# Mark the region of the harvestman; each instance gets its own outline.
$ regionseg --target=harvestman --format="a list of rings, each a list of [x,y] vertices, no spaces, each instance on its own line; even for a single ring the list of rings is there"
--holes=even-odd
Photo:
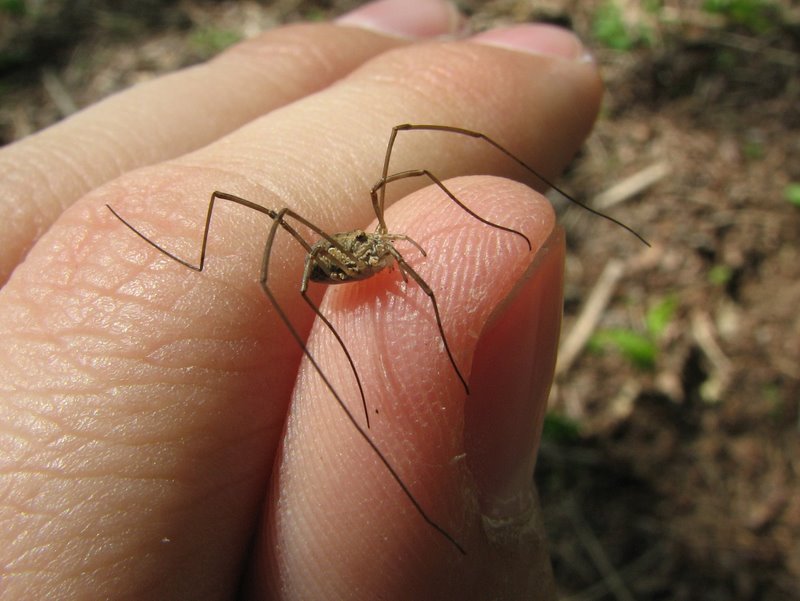
[[[369,192],[378,224],[374,234],[360,230],[329,234],[302,216],[286,207],[275,211],[233,194],[218,191],[212,192],[206,216],[199,263],[195,265],[171,253],[144,235],[107,204],[108,209],[125,225],[146,242],[173,260],[197,272],[203,271],[211,219],[216,200],[226,200],[267,215],[272,221],[264,249],[259,283],[273,307],[354,428],[370,447],[388,471],[424,521],[451,543],[462,554],[467,554],[464,548],[452,535],[429,516],[405,484],[395,469],[358,421],[335,389],[276,299],[268,283],[272,246],[279,227],[288,232],[307,252],[300,288],[300,295],[332,333],[345,354],[358,384],[367,430],[370,426],[366,400],[357,368],[343,340],[334,327],[307,294],[309,281],[325,284],[347,283],[366,279],[395,264],[406,282],[411,277],[430,299],[443,346],[457,376],[468,395],[469,387],[454,358],[445,335],[437,302],[433,291],[425,281],[405,260],[393,245],[396,240],[411,243],[425,257],[426,253],[418,243],[406,235],[389,233],[384,217],[386,185],[399,180],[417,177],[427,177],[451,200],[470,215],[486,225],[520,237],[532,251],[530,240],[520,231],[494,223],[478,215],[465,205],[433,174],[425,169],[408,170],[389,175],[388,171],[392,152],[398,132],[413,130],[441,131],[481,139],[501,152],[545,184],[579,206],[624,228],[649,246],[641,236],[625,224],[574,199],[504,147],[482,133],[452,126],[436,125],[403,124],[393,127],[387,146],[381,177]],[[320,235],[320,240],[310,245],[287,219],[292,219]]]

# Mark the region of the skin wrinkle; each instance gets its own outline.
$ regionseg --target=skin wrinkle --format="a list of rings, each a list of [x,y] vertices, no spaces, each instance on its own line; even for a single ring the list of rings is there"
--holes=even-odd
[[[44,330],[38,327],[21,329],[17,329],[13,336],[20,340],[20,348],[26,348],[24,343],[38,336],[40,343],[48,341],[51,346],[49,354],[59,356],[67,354],[73,348],[84,348],[82,344],[75,345],[74,341],[78,336],[82,337],[87,335],[87,327],[84,320],[78,321],[72,320],[73,326],[60,325],[60,321],[56,316],[56,320],[59,324],[57,328],[58,335],[44,335]],[[100,338],[111,338],[102,336],[102,330],[88,329],[88,335],[95,331]],[[75,357],[71,364],[80,366],[81,357]],[[50,364],[48,370],[52,370],[53,364]],[[68,311],[60,315],[69,315]],[[85,354],[92,352],[87,349]]]
[[[239,358],[248,354],[241,352],[241,348],[233,348],[232,352],[226,353],[223,345],[224,341],[214,337],[188,337],[177,340],[166,341],[148,354],[147,359],[155,366],[165,369],[179,371],[190,369],[199,369],[211,373],[216,372],[226,375],[242,375],[252,370],[237,368],[233,365]],[[209,349],[205,352],[200,352],[196,360],[186,361],[180,361],[190,351],[196,352],[201,349]],[[240,347],[239,339],[231,340],[234,347]],[[230,365],[221,366],[219,365],[230,363]]]
[[[360,521],[360,512],[356,509],[354,518],[349,518],[345,515],[333,517],[329,511],[311,509],[300,513],[308,518],[300,527],[307,531],[325,531],[321,526],[330,519],[340,520],[345,519],[356,527]],[[325,454],[322,458],[322,464],[328,473],[334,473],[337,467],[341,465],[353,465],[353,457],[364,452],[362,448],[347,446],[343,450],[339,449],[336,454]],[[306,560],[312,559],[319,562],[324,560],[325,554],[324,549],[325,545],[315,544],[312,537],[308,536],[299,540],[298,555]],[[298,583],[300,587],[292,590],[302,598],[307,597],[313,591],[319,591],[317,582],[312,579]],[[314,481],[314,486],[322,490],[333,490],[335,495],[338,488],[338,480]],[[347,598],[347,595],[341,596],[334,594],[337,589],[332,589],[327,583],[323,585],[324,598]],[[343,583],[341,590],[353,592],[355,585],[352,580],[347,583]],[[360,558],[365,561],[369,558],[362,549],[362,554],[349,560],[358,562]],[[385,498],[391,498],[390,494],[384,493],[383,498],[375,499],[375,503],[382,505]],[[357,482],[352,485],[358,489]],[[300,450],[304,456],[307,452]],[[328,544],[336,541],[328,540]]]
[[[20,142],[18,154],[0,154],[0,165],[5,164],[0,170],[4,173],[24,173],[25,177],[22,186],[13,186],[3,205],[3,210],[9,204],[13,207],[12,212],[5,215],[8,233],[24,228],[25,222],[30,222],[35,229],[35,237],[39,237],[61,208],[47,204],[45,196],[56,197],[59,190],[63,190],[65,179],[70,180],[69,189],[79,189],[87,184],[75,181],[77,174],[68,173],[66,178],[56,181],[51,180],[52,173],[58,172],[61,163],[69,168],[63,160],[62,153],[56,153],[52,148],[39,146],[34,135]],[[39,160],[30,160],[28,150],[34,145],[44,156]],[[34,183],[37,189],[44,187],[48,194],[33,194]],[[23,165],[25,169],[18,169],[15,163]],[[5,283],[0,273],[0,285]],[[14,160],[21,154],[20,160]]]
[[[241,194],[240,188],[259,190],[264,192],[264,196],[273,198],[279,202],[269,204],[258,203],[265,207],[275,209],[290,206],[299,213],[304,215],[311,212],[312,205],[304,201],[315,196],[308,193],[291,195],[277,187],[274,179],[257,177],[245,169],[234,169],[234,166],[221,166],[217,163],[212,165],[204,158],[203,149],[170,163],[179,172],[185,168],[202,173],[216,172],[220,174],[219,181],[238,182],[230,186],[217,186],[221,191]],[[209,234],[209,245],[214,231],[214,224],[220,221],[216,206],[226,206],[235,211],[244,215],[252,215],[254,212],[243,207],[238,207],[227,201],[217,201]],[[199,256],[202,227],[201,219],[205,217],[210,196],[210,191],[202,205],[198,205],[196,221],[199,226],[197,234],[197,256]],[[301,166],[306,166],[307,162],[298,157],[294,158],[287,154],[282,154],[280,162],[292,161]],[[268,216],[264,215],[264,243],[271,221]],[[256,198],[255,195],[245,196],[249,199],[255,201],[260,199],[261,193]],[[279,257],[275,255],[274,266],[281,262]],[[240,159],[243,165],[248,162],[245,156]],[[319,189],[325,187],[319,177]],[[292,195],[292,202],[288,203],[285,199]],[[207,260],[214,258],[209,256]],[[186,215],[185,211],[180,213]]]
[[[320,72],[324,74],[320,79],[324,80],[329,79],[336,70],[335,65],[342,60],[339,56],[331,56],[329,47],[317,47],[308,44],[301,34],[294,39],[289,39],[282,44],[272,46],[267,58],[271,61],[277,59],[289,59],[293,67],[279,77],[269,82],[274,85],[280,80],[281,86],[274,86],[278,89],[285,88],[287,82],[294,74],[297,81],[301,81],[301,75],[306,72]]]
[[[114,471],[99,471],[88,467],[83,471],[70,465],[69,477],[64,475],[64,468],[69,462],[69,455],[77,455],[83,450],[79,447],[70,451],[62,448],[54,449],[52,453],[58,453],[58,458],[53,467],[44,467],[33,469],[24,467],[10,471],[2,471],[3,475],[13,475],[23,480],[36,476],[45,476],[48,481],[61,479],[67,481],[74,479],[91,480],[98,480],[109,479],[115,482],[156,482],[161,481],[169,483],[177,482],[174,476],[163,476],[145,472],[138,476],[127,475],[123,476]],[[134,449],[149,446],[150,442],[135,445],[127,444],[117,446],[124,448],[132,447]],[[92,446],[93,439],[86,438],[82,446]],[[61,438],[78,438],[76,434],[63,434]],[[69,509],[78,509],[79,507],[69,506]],[[59,515],[53,511],[53,517]],[[47,513],[40,510],[36,513]],[[3,503],[8,506],[8,501]],[[38,463],[42,460],[37,458]]]
[[[47,212],[40,198],[31,192],[33,185],[46,187],[49,194],[54,195],[53,183],[49,180],[47,171],[43,167],[50,161],[25,161],[25,149],[30,147],[30,141],[22,150],[23,161],[14,160],[14,156],[9,160],[8,155],[0,154],[0,170],[12,185],[11,190],[18,190],[17,194],[10,195],[5,205],[11,205],[11,213],[6,213],[5,218],[10,226],[16,226],[19,222],[30,218],[38,231],[43,229],[42,225],[46,217]],[[23,164],[34,171],[31,175],[26,170],[19,169],[15,163]],[[35,205],[32,211],[32,216],[29,215],[29,204]],[[19,176],[24,173],[24,177]],[[0,281],[0,285],[4,282]]]
[[[405,97],[409,92],[413,93],[414,87],[409,87],[409,80],[413,83],[414,78],[399,76],[395,76],[388,80],[383,73],[386,71],[391,71],[393,66],[385,63],[391,63],[382,57],[355,72],[349,79],[354,81],[349,82],[360,86],[369,88],[370,84],[381,80],[390,81],[393,88],[398,89],[395,94],[387,93],[386,96],[392,96]],[[427,104],[432,107],[436,107],[436,99],[429,98],[430,95],[425,95],[421,100],[420,104]],[[452,110],[452,106],[441,104],[442,111],[448,111]],[[415,79],[419,74],[419,70],[415,65]],[[380,60],[380,65],[372,64]],[[393,119],[394,122],[399,122],[401,119]],[[420,119],[423,116],[414,116]],[[365,84],[362,86],[361,78]],[[406,113],[406,119],[410,116]],[[386,130],[388,135],[388,126]]]
[[[363,160],[359,149],[346,139],[334,133],[319,137],[332,141],[329,155],[335,158],[336,162],[331,164],[331,171],[335,173],[351,173],[355,175],[349,180],[342,180],[339,190],[335,193],[335,197],[347,199],[347,203],[338,203],[332,202],[316,207],[321,210],[319,216],[322,224],[337,224],[332,228],[341,231],[351,230],[362,226],[365,220],[361,218],[361,213],[366,206],[371,212],[371,203],[369,195],[370,188],[379,178],[379,172],[366,168],[360,164]],[[332,180],[317,176],[314,180],[314,185],[310,189],[311,195],[324,197],[330,186]],[[339,88],[345,93],[339,101],[341,105],[348,104],[352,95],[347,87]],[[357,132],[360,128],[359,123],[353,122],[351,130]],[[349,206],[358,207],[357,212],[342,209]],[[321,119],[325,119],[320,107],[317,111]]]
[[[340,162],[334,166],[335,172],[350,173],[354,174],[353,180],[343,180],[339,196],[348,200],[346,204],[359,208],[357,215],[346,215],[344,219],[336,214],[336,202],[324,207],[326,221],[339,224],[340,231],[353,229],[363,226],[365,219],[361,219],[361,211],[366,207],[371,213],[372,207],[368,191],[379,178],[380,173],[377,169],[374,173],[363,167],[363,157],[359,156],[359,149],[353,146],[346,138],[332,134],[327,137],[333,141],[332,155]],[[339,89],[349,95],[341,99],[340,104],[346,104],[354,94],[348,88],[343,87]],[[318,188],[322,193],[330,186],[330,181],[320,181]],[[353,131],[359,131],[359,124],[353,123]],[[379,147],[375,155],[380,155],[382,149]]]
[[[93,493],[88,497],[69,505],[59,505],[49,508],[41,503],[42,498],[59,498],[58,489],[69,481],[62,476],[61,478],[47,478],[48,485],[40,487],[35,493],[23,506],[23,512],[37,518],[34,530],[30,525],[14,537],[14,546],[20,546],[22,553],[16,553],[17,560],[10,559],[12,554],[8,554],[7,564],[21,564],[29,553],[26,546],[34,552],[38,548],[44,548],[52,546],[67,548],[75,541],[82,547],[87,538],[97,537],[102,530],[102,525],[126,520],[125,516],[132,507],[130,504],[112,511],[106,511],[101,518],[91,518],[87,520],[84,516],[96,515],[95,508],[99,506],[112,509],[108,502],[113,498],[114,493],[107,492],[103,494]],[[158,503],[159,500],[151,487],[146,499],[142,496],[140,506],[145,511],[148,503]],[[39,544],[28,542],[27,537],[44,541]],[[31,485],[31,478],[25,478],[26,483]],[[98,477],[98,479],[110,479],[107,477]],[[54,557],[62,555],[55,552]],[[58,561],[66,566],[67,562]],[[113,477],[111,482],[118,482]],[[57,544],[50,541],[61,541]],[[86,555],[92,555],[90,550]],[[64,524],[71,524],[67,528]],[[70,519],[73,515],[76,519]]]
[[[402,394],[404,390],[406,379],[401,371],[397,368],[392,355],[405,349],[402,344],[389,346],[386,339],[375,335],[375,341],[373,345],[374,356],[377,360],[378,366],[375,370],[380,376],[371,378],[375,383],[370,385],[368,389],[371,394],[367,396],[368,408],[373,409],[370,398],[377,398],[376,387],[391,390],[397,390]],[[363,320],[377,333],[381,333],[393,325],[386,321],[373,318]],[[395,409],[391,401],[385,401],[380,408],[380,419],[387,419]],[[389,298],[387,305],[391,307],[393,299]],[[380,310],[380,302],[375,305],[376,310]]]
[[[70,331],[66,329],[63,333],[62,337],[57,341],[62,348],[70,346]],[[84,366],[76,361],[71,363],[74,365],[80,366],[81,370],[70,370],[73,371],[85,372]],[[58,352],[59,356],[64,353]],[[159,366],[163,368],[163,365]]]
[[[60,421],[49,414],[42,411],[36,411],[25,404],[14,403],[14,397],[9,397],[9,408],[14,411],[2,411],[14,416],[14,420],[8,420],[4,414],[3,428],[0,432],[3,442],[3,448],[25,449],[27,445],[18,442],[27,443],[34,441],[40,441],[50,445],[56,440],[61,430]],[[9,454],[3,456],[4,464],[13,455]],[[34,402],[33,406],[40,406],[42,402]],[[40,396],[34,393],[32,397]],[[7,473],[4,468],[3,473]]]
[[[456,92],[451,95],[457,99],[465,83],[453,74],[473,69],[482,61],[481,57],[484,51],[482,47],[466,42],[459,43],[434,41],[430,41],[403,48],[398,48],[387,51],[356,69],[336,85],[340,85],[348,79],[360,78],[367,74],[372,81],[381,84],[388,84],[394,88],[404,88],[423,79],[429,80],[432,90],[443,88],[448,89],[451,83],[456,84]],[[439,80],[431,76],[440,72],[448,77],[443,87]],[[413,91],[424,93],[418,85],[411,85]],[[448,65],[452,65],[452,71],[448,72],[444,69]],[[434,60],[430,59],[431,53],[435,56]]]
[[[91,470],[85,473],[73,468],[70,472],[69,479],[79,478],[88,479],[108,479],[116,487],[129,487],[131,482],[158,482],[173,483],[177,481],[174,476],[162,476],[156,473],[140,472],[139,476],[133,477],[128,474],[122,477],[115,471],[110,472]],[[250,480],[253,474],[259,473],[254,469],[251,475],[244,471],[239,478],[229,479],[214,486],[210,486],[205,489],[205,493],[193,498],[185,503],[172,503],[170,511],[179,514],[186,514],[187,510],[195,506],[208,505],[209,499],[220,495],[225,496],[225,492],[229,487],[234,486],[240,481]],[[73,506],[67,505],[64,509],[72,512],[93,514],[91,507],[93,499],[97,494]],[[33,473],[23,471],[20,475],[24,477]],[[128,448],[130,444],[121,444],[121,448]],[[107,449],[106,454],[113,453],[113,449]],[[121,513],[125,514],[130,507],[126,507]],[[167,469],[165,473],[173,473],[173,469]],[[148,493],[147,498],[152,500],[152,493]],[[69,464],[69,458],[60,460]],[[139,448],[149,446],[146,444],[135,447]],[[99,505],[104,505],[105,501],[101,500]],[[103,461],[99,465],[106,465]],[[149,463],[144,467],[151,467]],[[174,447],[174,442],[169,444]],[[62,448],[59,453],[64,453]],[[109,493],[104,493],[105,497]]]
[[[89,162],[82,155],[86,152],[85,144],[94,142],[91,138],[76,131],[77,143],[74,138],[69,141],[60,136],[48,136],[47,171],[42,172],[42,182],[46,182],[53,191],[52,199],[56,200],[55,204],[46,206],[41,211],[43,216],[49,222],[53,221],[74,199],[54,192],[61,189],[61,185],[57,181],[52,181],[53,173],[66,172],[69,179],[78,180],[72,187],[82,190],[88,190],[92,188],[97,178],[93,176],[91,172],[97,170],[98,165],[108,163],[112,153],[104,154],[99,157],[94,156]]]
[[[232,47],[205,64],[227,63],[254,68],[256,74],[270,77],[274,73],[291,76],[292,73],[323,73],[319,80],[324,80],[340,70],[334,66],[338,63],[349,62],[347,57],[358,53],[353,46],[371,45],[392,47],[404,42],[356,28],[345,30],[341,27],[325,24],[293,24],[280,29],[271,31],[268,43],[258,37]],[[262,68],[265,63],[274,64],[275,57],[295,59],[289,63],[292,67],[287,74],[280,69],[267,72]],[[308,43],[309,37],[318,41],[316,46]],[[297,58],[306,61],[298,65]],[[319,35],[314,30],[321,30]]]
[[[336,158],[338,163],[332,163],[326,167],[326,171],[322,172],[316,169],[310,169],[305,153],[292,159],[305,174],[297,180],[303,182],[296,193],[292,193],[287,189],[275,189],[275,180],[264,174],[259,176],[260,186],[272,189],[277,197],[281,198],[284,204],[292,206],[304,215],[310,215],[313,207],[314,219],[323,227],[333,230],[344,228],[332,228],[326,224],[325,211],[328,206],[333,207],[334,203],[311,202],[306,199],[331,197],[331,182],[337,182],[340,186],[337,197],[348,197],[356,196],[350,192],[354,189],[364,190],[359,194],[364,200],[357,203],[362,212],[371,210],[368,193],[369,188],[377,175],[373,178],[362,174],[365,170],[358,168],[354,169],[351,163],[346,162],[346,158],[351,155],[348,145],[343,150],[338,141],[332,136],[325,136],[316,123],[307,128],[300,143],[293,146],[301,151],[317,146],[320,139],[334,145],[328,154]],[[351,180],[343,181],[338,175],[342,173],[356,173],[356,186],[352,185]],[[342,224],[343,218],[348,213],[339,207],[337,223]],[[281,159],[283,163],[292,156],[284,153]],[[351,226],[358,222],[354,219],[345,217]],[[277,132],[272,138],[279,139],[281,132]],[[305,202],[309,202],[308,209],[301,207]],[[295,139],[300,134],[295,132]]]
[[[70,188],[85,189],[91,185],[91,180],[84,169],[79,169],[74,166],[75,157],[73,153],[75,149],[71,147],[65,148],[61,145],[56,143],[58,138],[51,141],[45,146],[36,143],[36,139],[41,133],[22,140],[21,144],[29,144],[28,148],[35,146],[38,151],[44,154],[41,161],[26,161],[25,166],[34,168],[39,177],[33,180],[36,184],[37,188],[43,184],[47,187],[48,191],[53,198],[59,198],[59,192],[63,192],[62,179],[67,179],[71,181]],[[39,208],[40,214],[46,216],[51,212],[63,210],[63,204],[50,208]],[[59,180],[53,180],[53,173],[59,173],[63,169],[67,175]],[[38,199],[37,195],[32,195],[33,199]],[[44,169],[44,165],[48,166]]]
[[[103,180],[112,178],[127,171],[131,165],[136,165],[144,160],[148,162],[159,159],[153,151],[148,152],[147,148],[157,148],[166,145],[165,132],[161,131],[142,132],[140,121],[146,120],[145,113],[147,108],[143,106],[130,107],[128,118],[109,122],[109,118],[93,120],[84,126],[70,138],[70,143],[64,150],[68,150],[76,138],[80,146],[103,147],[102,160],[105,166],[102,170],[106,176]],[[91,190],[96,184],[96,178],[87,173],[82,178],[86,191]],[[98,164],[96,159],[90,163],[84,165],[93,171],[97,169]],[[63,209],[71,205],[74,199],[70,199],[62,204]],[[66,139],[59,138],[55,141],[65,143]],[[145,143],[138,143],[141,139]]]
[[[469,84],[472,80],[462,75],[477,70],[486,71],[486,48],[474,44],[462,43],[457,45],[435,42],[409,48],[402,52],[394,50],[387,52],[353,72],[347,79],[352,79],[367,76],[371,81],[389,86],[413,97],[412,105],[433,107],[432,114],[445,114],[454,112],[454,102],[458,111],[471,115],[460,120],[458,124],[467,125],[483,131],[493,130],[485,122],[485,117],[477,109],[488,104],[487,99],[495,87],[489,82],[478,88]],[[431,50],[437,52],[435,62],[430,60],[428,54]],[[517,60],[516,53],[509,52],[509,59]],[[413,120],[423,120],[415,115]],[[447,90],[446,94],[438,93],[442,90]],[[498,85],[497,89],[507,89]],[[388,91],[387,96],[395,95]],[[491,71],[485,77],[491,77]]]
[[[113,539],[96,539],[84,554],[85,561],[76,564],[74,568],[70,568],[65,562],[55,562],[45,570],[32,569],[28,570],[21,570],[14,573],[22,573],[31,572],[36,576],[26,581],[36,583],[33,590],[38,590],[40,583],[49,594],[53,594],[49,584],[45,584],[49,579],[42,577],[47,575],[48,571],[61,575],[63,579],[56,590],[63,591],[71,588],[73,582],[83,582],[88,578],[92,578],[99,573],[110,568],[113,574],[120,565],[131,563],[130,555],[115,556],[111,553],[102,551],[108,551],[113,545]],[[85,540],[92,537],[87,536],[87,531],[84,527],[62,543],[63,550],[61,554],[47,553],[52,556],[70,555],[73,547],[79,548],[85,546]],[[94,562],[92,570],[86,570],[83,566],[90,561]],[[63,531],[52,532],[53,538],[66,535]],[[32,593],[30,588],[26,587],[26,596]],[[47,546],[41,545],[42,551],[48,551]],[[34,558],[35,563],[42,563]],[[39,594],[34,597],[40,598]],[[55,598],[60,598],[57,594]]]
[[[388,339],[385,335],[375,337],[376,356],[379,358],[380,372],[384,378],[380,381],[386,383],[386,389],[400,391],[403,395],[406,381],[391,359],[394,353],[404,351],[403,347],[397,348],[389,345]],[[397,283],[389,289],[395,293],[390,293],[387,299],[387,312],[397,314],[392,309],[393,304],[409,302],[405,294],[409,286],[414,285],[409,282],[409,284]],[[381,302],[375,304],[376,311],[371,320],[373,325],[370,326],[377,332],[388,329],[390,325],[386,320],[380,320],[375,316],[383,314],[381,310]],[[411,309],[408,305],[406,309],[408,315],[412,314]]]
[[[298,154],[296,159],[303,184],[302,193],[304,200],[309,198],[306,216],[313,211],[317,224],[329,231],[342,231],[352,229],[363,224],[364,220],[361,214],[365,209],[371,211],[369,192],[371,186],[378,177],[378,171],[373,175],[359,163],[363,161],[361,150],[356,144],[329,131],[324,114],[317,110],[314,104],[309,105],[321,121],[305,128]],[[308,160],[302,152],[321,144],[328,146],[326,154],[329,158],[323,170],[314,165],[309,166]],[[350,94],[337,96],[337,102],[341,107],[349,104]],[[333,201],[344,198],[350,201],[343,203],[314,201],[327,198]],[[356,124],[353,131],[363,130],[363,127]],[[341,174],[350,174],[346,180]],[[350,208],[356,206],[357,212]]]

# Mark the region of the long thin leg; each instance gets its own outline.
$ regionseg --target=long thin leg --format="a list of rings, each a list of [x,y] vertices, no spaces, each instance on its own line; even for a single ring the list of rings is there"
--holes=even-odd
[[[505,231],[522,237],[528,245],[530,251],[532,248],[531,243],[527,236],[518,230],[497,224],[486,219],[477,214],[464,204],[435,176],[427,170],[422,169],[420,170],[410,170],[383,177],[375,184],[371,190],[371,199],[375,208],[380,202],[378,195],[378,191],[383,192],[387,184],[402,179],[414,177],[426,176],[435,184],[454,202],[467,213],[479,221],[491,227]],[[379,228],[382,227],[379,222]],[[387,233],[383,230],[381,233]]]
[[[338,263],[339,261],[335,256],[328,252],[321,250],[321,247],[314,247],[307,255],[305,262],[304,270],[301,282],[300,292],[302,297],[318,317],[327,327],[334,336],[346,357],[357,382],[362,402],[367,428],[370,429],[370,417],[361,380],[351,355],[343,340],[333,325],[308,295],[307,290],[311,270],[318,253],[323,252],[333,261]],[[265,250],[265,255],[271,251],[271,248]],[[348,268],[344,265],[342,265],[343,270]]]
[[[398,251],[392,247],[389,249],[392,255],[402,272],[407,273],[417,284],[430,299],[432,304],[437,324],[446,353],[458,377],[462,383],[467,394],[469,394],[469,387],[455,360],[445,335],[438,305],[433,290],[421,276],[409,265]]]
[[[401,124],[392,128],[386,152],[381,179],[384,180],[388,177],[390,159],[397,133],[401,131],[418,130],[447,132],[483,140],[518,164],[547,186],[551,188],[576,205],[623,228],[632,234],[649,247],[650,245],[643,237],[630,227],[618,220],[593,208],[569,195],[547,178],[493,139],[480,132],[452,126],[424,124]],[[378,204],[376,208],[377,217],[381,226],[385,226],[383,215],[385,203],[385,187],[381,191]]]
[[[285,215],[295,218],[302,222],[306,221],[289,209],[282,209],[278,214],[278,219],[274,220],[269,232],[265,248],[260,280],[260,285],[276,311],[284,322],[297,343],[357,432],[369,446],[385,467],[422,518],[427,523],[455,547],[462,555],[466,555],[466,550],[453,536],[429,516],[413,495],[396,470],[358,422],[308,349],[300,335],[293,326],[268,285],[271,248],[280,222]]]
[[[235,195],[223,192],[213,191],[208,207],[203,234],[199,263],[195,265],[187,261],[168,251],[144,235],[115,211],[110,205],[106,205],[113,215],[138,236],[150,245],[172,259],[188,268],[198,272],[202,272],[205,261],[207,244],[210,226],[211,218],[215,202],[218,198],[233,202],[267,215],[273,219],[277,216],[276,212],[245,199]],[[309,250],[311,249],[305,242],[301,242]]]
[[[529,249],[532,249],[531,243],[528,237],[520,231],[491,222],[477,214],[459,200],[439,179],[427,170],[411,170],[384,177],[374,185],[370,192],[372,201],[377,213],[379,205],[378,190],[383,191],[388,183],[406,178],[426,176],[440,188],[449,198],[470,215],[479,221],[487,225],[516,235],[524,239]],[[406,274],[410,275],[431,299],[436,317],[438,327],[444,346],[454,370],[464,386],[465,390],[469,395],[469,388],[467,383],[452,355],[442,324],[436,300],[433,291],[424,281],[405,261],[399,253],[392,253],[395,259],[401,267],[401,272],[405,280]],[[393,239],[409,241],[421,250],[420,246],[406,236],[398,235],[390,235],[380,229],[386,225],[381,225],[379,220],[378,232]]]
[[[207,244],[213,210],[217,199],[227,200],[267,215],[276,223],[280,224],[309,254],[313,252],[312,248],[296,230],[284,221],[283,215],[290,214],[301,223],[307,226],[345,253],[349,254],[330,236],[319,228],[295,213],[286,211],[282,214],[243,198],[229,193],[215,191],[211,195],[205,221],[199,263],[195,265],[170,252],[147,237],[122,217],[110,206],[106,205],[109,210],[125,225],[137,235],[153,247],[182,265],[198,272],[202,272],[205,262]],[[304,276],[301,286],[301,295],[307,303],[333,334],[343,351],[350,365],[358,386],[367,425],[369,429],[370,421],[363,385],[353,360],[343,340],[328,319],[324,316],[306,293],[307,277]],[[335,256],[329,255],[334,262],[339,263]]]

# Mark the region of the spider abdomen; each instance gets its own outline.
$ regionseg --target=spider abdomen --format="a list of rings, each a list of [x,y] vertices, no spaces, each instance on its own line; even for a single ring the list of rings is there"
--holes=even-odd
[[[372,276],[393,264],[392,243],[379,233],[371,233],[360,230],[348,231],[331,236],[336,244],[327,239],[323,239],[314,244],[310,253],[313,263],[310,273],[309,280],[316,282],[330,284],[344,283],[366,279]]]

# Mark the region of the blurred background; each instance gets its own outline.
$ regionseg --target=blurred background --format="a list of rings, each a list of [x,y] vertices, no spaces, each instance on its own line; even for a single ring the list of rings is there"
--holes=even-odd
[[[589,140],[559,184],[575,196],[633,226],[654,244],[652,250],[578,209],[563,207],[569,247],[562,349],[537,474],[561,597],[573,601],[651,599],[800,599],[800,105],[800,5],[786,0],[458,1],[474,31],[517,22],[546,21],[574,29],[598,57],[607,87],[601,118]],[[351,1],[69,0],[0,0],[0,143],[8,145],[120,89],[206,59],[239,40],[289,21],[330,19],[360,3]]]

